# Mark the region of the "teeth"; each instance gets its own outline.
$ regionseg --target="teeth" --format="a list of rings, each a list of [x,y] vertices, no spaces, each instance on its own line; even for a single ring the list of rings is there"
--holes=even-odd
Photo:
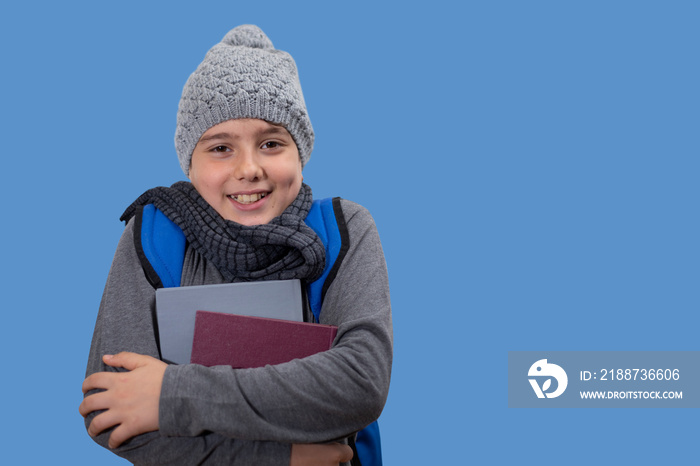
[[[246,195],[248,194],[237,195],[239,196],[234,195],[228,196],[236,201],[242,204],[250,204],[258,201],[266,196],[266,193],[255,193],[257,194]]]

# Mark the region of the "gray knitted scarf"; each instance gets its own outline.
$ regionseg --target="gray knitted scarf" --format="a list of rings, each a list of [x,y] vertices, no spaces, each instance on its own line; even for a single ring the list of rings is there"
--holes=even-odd
[[[246,226],[224,219],[204,200],[191,183],[182,181],[168,187],[158,187],[147,191],[134,201],[121,216],[121,220],[126,222],[135,215],[138,206],[153,204],[182,229],[190,246],[214,264],[228,282],[239,281],[299,279],[311,282],[322,274],[325,262],[325,251],[322,241],[304,221],[312,204],[311,188],[303,184],[297,197],[283,213],[266,224],[251,226]]]

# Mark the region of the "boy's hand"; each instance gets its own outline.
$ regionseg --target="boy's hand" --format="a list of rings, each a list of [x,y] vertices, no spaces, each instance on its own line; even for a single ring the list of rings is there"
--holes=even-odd
[[[106,429],[116,426],[109,439],[109,447],[113,449],[132,437],[147,432],[158,430],[159,401],[163,377],[167,364],[153,357],[127,352],[123,352],[116,355],[104,355],[103,360],[108,366],[125,368],[130,372],[105,372],[95,373],[86,378],[82,387],[83,394],[94,389],[104,389],[105,391],[85,397],[79,408],[81,415],[86,416],[93,411],[106,410],[92,419],[87,432],[93,437]]]
[[[290,466],[337,466],[341,463],[350,461],[353,456],[353,451],[349,446],[335,443],[329,444],[296,444],[292,445]]]

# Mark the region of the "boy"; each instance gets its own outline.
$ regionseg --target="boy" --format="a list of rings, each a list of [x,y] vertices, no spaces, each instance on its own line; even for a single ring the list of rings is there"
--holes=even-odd
[[[207,55],[185,85],[179,107],[175,142],[180,164],[190,181],[147,191],[130,206],[121,219],[128,222],[114,258],[98,314],[83,390],[86,394],[80,408],[91,436],[99,443],[136,464],[337,464],[350,461],[353,452],[343,441],[378,418],[388,393],[392,354],[391,316],[386,268],[376,228],[367,210],[351,202],[339,200],[350,245],[323,300],[320,323],[339,326],[332,350],[283,364],[252,369],[234,369],[225,366],[169,365],[160,360],[154,318],[155,290],[144,273],[134,240],[140,205],[153,204],[181,228],[187,239],[181,282],[185,286],[256,280],[299,279],[306,283],[316,280],[324,269],[325,253],[322,241],[304,222],[312,200],[311,189],[303,183],[302,168],[310,157],[314,137],[292,57],[276,49],[262,31],[248,24],[231,30]]]

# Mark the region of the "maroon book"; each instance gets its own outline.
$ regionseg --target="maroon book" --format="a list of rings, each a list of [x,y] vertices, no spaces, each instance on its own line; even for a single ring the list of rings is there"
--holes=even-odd
[[[277,364],[308,356],[330,349],[337,332],[337,327],[333,326],[283,320],[204,311],[196,311],[194,338],[190,362],[207,366],[222,365],[229,365],[235,368],[251,368]]]

